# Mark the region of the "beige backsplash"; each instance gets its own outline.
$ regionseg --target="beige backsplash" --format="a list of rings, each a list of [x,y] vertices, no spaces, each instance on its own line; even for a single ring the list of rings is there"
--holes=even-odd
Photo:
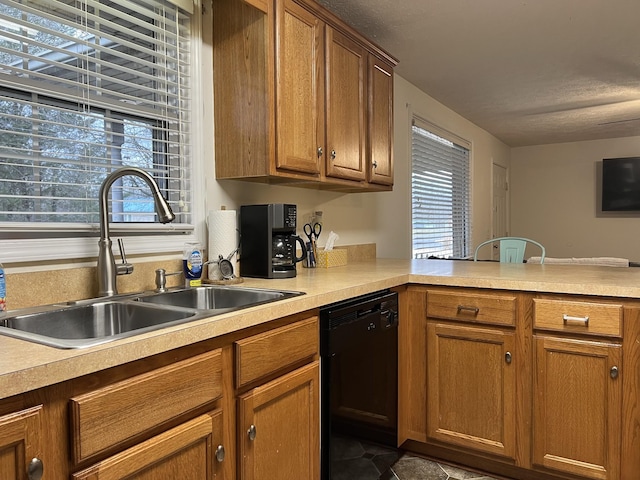
[[[96,267],[80,267],[21,273],[7,273],[7,305],[10,310],[95,297],[98,289]],[[146,261],[130,258],[135,268],[132,274],[117,277],[118,292],[123,293],[132,293],[155,289],[155,270],[162,267],[168,272],[174,272],[182,269],[181,260]],[[376,244],[364,244],[362,245],[336,246],[347,250],[348,262],[362,261],[376,258]],[[167,287],[178,286],[185,282],[181,275],[167,277]]]

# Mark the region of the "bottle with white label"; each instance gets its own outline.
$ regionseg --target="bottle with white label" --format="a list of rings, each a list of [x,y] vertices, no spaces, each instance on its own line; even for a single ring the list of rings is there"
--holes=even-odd
[[[185,279],[185,286],[190,287],[201,286],[202,282],[201,279],[203,267],[203,253],[201,244],[198,242],[190,242],[185,244],[183,252],[183,271]]]
[[[0,317],[4,315],[7,310],[6,295],[6,281],[4,268],[0,262]]]

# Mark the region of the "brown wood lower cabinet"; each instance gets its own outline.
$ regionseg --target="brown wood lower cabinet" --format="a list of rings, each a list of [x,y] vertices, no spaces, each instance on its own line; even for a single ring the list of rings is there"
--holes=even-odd
[[[235,480],[240,479],[319,480],[319,400],[318,321],[317,312],[305,312],[268,323],[142,359],[5,399],[0,402],[0,480],[40,479],[39,475],[29,476],[28,471],[43,465],[42,480],[174,480]],[[252,442],[246,433],[253,424],[256,435]]]
[[[622,419],[622,384],[618,374],[621,368],[621,345],[602,342],[539,336],[534,339],[535,351],[534,408],[533,425],[533,462],[535,467],[573,474],[592,479],[618,479],[621,459],[620,451]]]
[[[42,429],[41,418],[42,405],[5,415],[0,417],[0,480],[21,480],[28,478],[27,473],[33,460],[41,461],[47,459],[42,455],[41,434]]]
[[[514,350],[514,333],[509,331],[427,322],[427,434],[430,439],[498,455],[513,459],[515,455],[515,439],[516,373],[512,358]]]
[[[256,388],[241,396],[239,400],[239,413],[238,428],[240,468],[239,480],[277,479],[282,480],[319,480],[319,361],[310,364]]]
[[[531,480],[545,479],[640,480],[640,305],[636,300],[572,295],[560,295],[467,288],[410,286],[400,295],[401,313],[399,340],[399,442],[406,448],[427,455],[514,479]]]
[[[220,455],[222,432],[222,412],[218,411],[210,414],[205,414],[122,452],[71,476],[75,480],[118,480],[125,479],[148,480],[186,479],[193,480],[218,480],[219,463],[216,458],[216,453]]]

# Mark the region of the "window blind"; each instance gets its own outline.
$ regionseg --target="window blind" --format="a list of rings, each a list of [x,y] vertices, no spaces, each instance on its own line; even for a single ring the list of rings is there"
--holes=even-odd
[[[413,258],[427,258],[431,256],[442,258],[462,258],[469,255],[470,242],[470,145],[459,145],[465,142],[458,139],[452,140],[432,132],[437,129],[423,121],[414,119],[412,127],[412,250]]]
[[[111,222],[149,224],[140,230],[179,231],[191,229],[190,206],[190,14],[178,8],[174,0],[2,0],[0,7],[0,225],[1,231],[20,230],[71,231],[95,230],[98,222],[98,194],[101,183],[110,172],[122,166],[141,167],[153,175],[177,216],[176,220],[167,227],[156,223],[154,208],[148,187],[137,177],[123,177],[111,187]]]

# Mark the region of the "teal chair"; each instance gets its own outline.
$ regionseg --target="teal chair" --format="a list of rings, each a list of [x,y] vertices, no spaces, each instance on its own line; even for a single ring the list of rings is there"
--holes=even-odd
[[[540,263],[544,263],[546,252],[544,246],[538,242],[530,239],[519,237],[499,237],[483,242],[477,246],[474,255],[474,261],[477,261],[478,253],[481,247],[490,244],[499,243],[500,253],[500,263],[522,263],[524,259],[525,250],[528,243],[535,245],[541,249],[541,259]]]

